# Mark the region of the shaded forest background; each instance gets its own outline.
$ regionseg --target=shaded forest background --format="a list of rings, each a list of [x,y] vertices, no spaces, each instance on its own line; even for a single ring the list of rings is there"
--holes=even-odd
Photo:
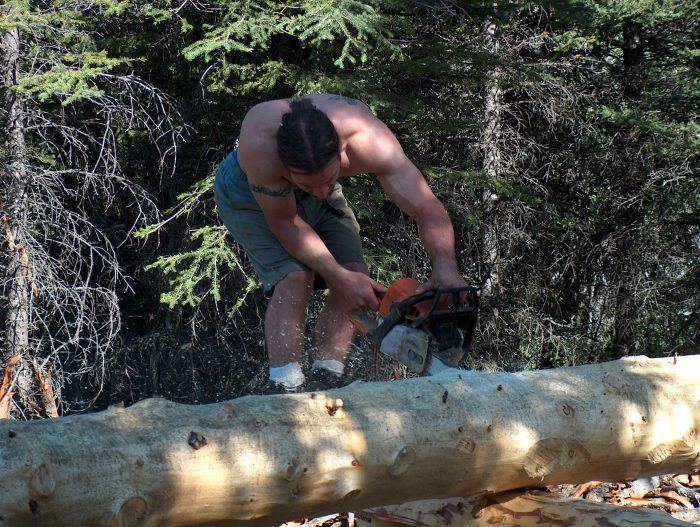
[[[456,229],[459,267],[467,280],[481,288],[482,312],[474,351],[464,366],[514,370],[586,363],[636,354],[657,355],[697,353],[700,340],[700,180],[698,176],[700,77],[700,5],[699,1],[609,0],[568,2],[311,0],[295,2],[253,1],[6,0],[0,8],[2,58],[1,237],[0,367],[21,355],[12,375],[13,415],[20,418],[46,414],[39,392],[50,384],[63,414],[159,395],[187,403],[221,400],[259,391],[267,374],[261,321],[266,303],[251,266],[218,220],[211,188],[216,167],[235,143],[242,116],[258,101],[320,91],[361,99],[390,127],[448,209]],[[345,193],[357,214],[372,276],[386,284],[401,276],[427,277],[429,265],[413,224],[385,197],[371,176],[349,181]],[[360,341],[356,354],[366,362],[370,349]]]

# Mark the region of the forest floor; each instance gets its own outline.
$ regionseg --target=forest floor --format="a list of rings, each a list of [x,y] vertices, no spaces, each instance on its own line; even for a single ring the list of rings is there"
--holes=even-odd
[[[609,483],[594,481],[576,485],[558,485],[539,490],[555,497],[587,500],[594,503],[605,503],[627,508],[646,508],[666,513],[674,519],[694,524],[700,525],[700,474],[682,474],[640,478],[632,481]],[[463,527],[466,523],[463,514],[446,515],[427,513],[430,509],[436,510],[434,503],[417,515],[405,514],[406,510],[412,510],[412,506],[391,512],[391,521],[387,521],[387,512],[390,508],[334,514],[318,518],[304,519],[286,523],[279,527],[400,527],[404,525],[410,527]],[[536,522],[547,526],[548,522]],[[565,523],[550,522],[552,525]]]
[[[700,524],[700,473],[696,474],[675,474],[642,478],[631,481],[612,483],[606,483],[594,481],[577,485],[562,485],[550,489],[567,497],[584,499],[595,502],[604,502],[626,507],[643,507],[655,509],[669,514],[675,518],[683,521]]]

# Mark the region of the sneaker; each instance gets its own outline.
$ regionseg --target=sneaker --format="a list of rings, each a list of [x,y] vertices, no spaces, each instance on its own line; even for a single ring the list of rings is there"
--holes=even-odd
[[[304,386],[304,391],[320,391],[339,388],[349,383],[349,379],[345,375],[340,376],[324,368],[317,368],[312,370],[310,378]]]

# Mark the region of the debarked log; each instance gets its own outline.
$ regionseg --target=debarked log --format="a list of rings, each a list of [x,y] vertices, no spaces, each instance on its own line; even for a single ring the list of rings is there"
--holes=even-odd
[[[271,526],[292,519],[426,499],[469,497],[526,487],[595,480],[614,481],[648,475],[700,470],[700,355],[665,359],[629,358],[601,364],[519,373],[456,371],[429,377],[377,383],[357,382],[339,390],[291,395],[249,396],[217,404],[190,406],[151,398],[127,408],[114,407],[102,412],[42,421],[0,421],[0,527],[88,527]]]

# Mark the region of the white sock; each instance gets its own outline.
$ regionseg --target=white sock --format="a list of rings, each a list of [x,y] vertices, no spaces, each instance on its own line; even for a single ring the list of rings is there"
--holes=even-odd
[[[305,377],[299,363],[297,362],[292,362],[283,366],[274,367],[270,367],[269,374],[270,380],[275,383],[283,385],[287,389],[293,389],[298,387],[304,383]]]
[[[334,374],[339,377],[343,375],[345,367],[343,363],[337,360],[321,360],[315,359],[312,365],[312,369],[324,369]]]

